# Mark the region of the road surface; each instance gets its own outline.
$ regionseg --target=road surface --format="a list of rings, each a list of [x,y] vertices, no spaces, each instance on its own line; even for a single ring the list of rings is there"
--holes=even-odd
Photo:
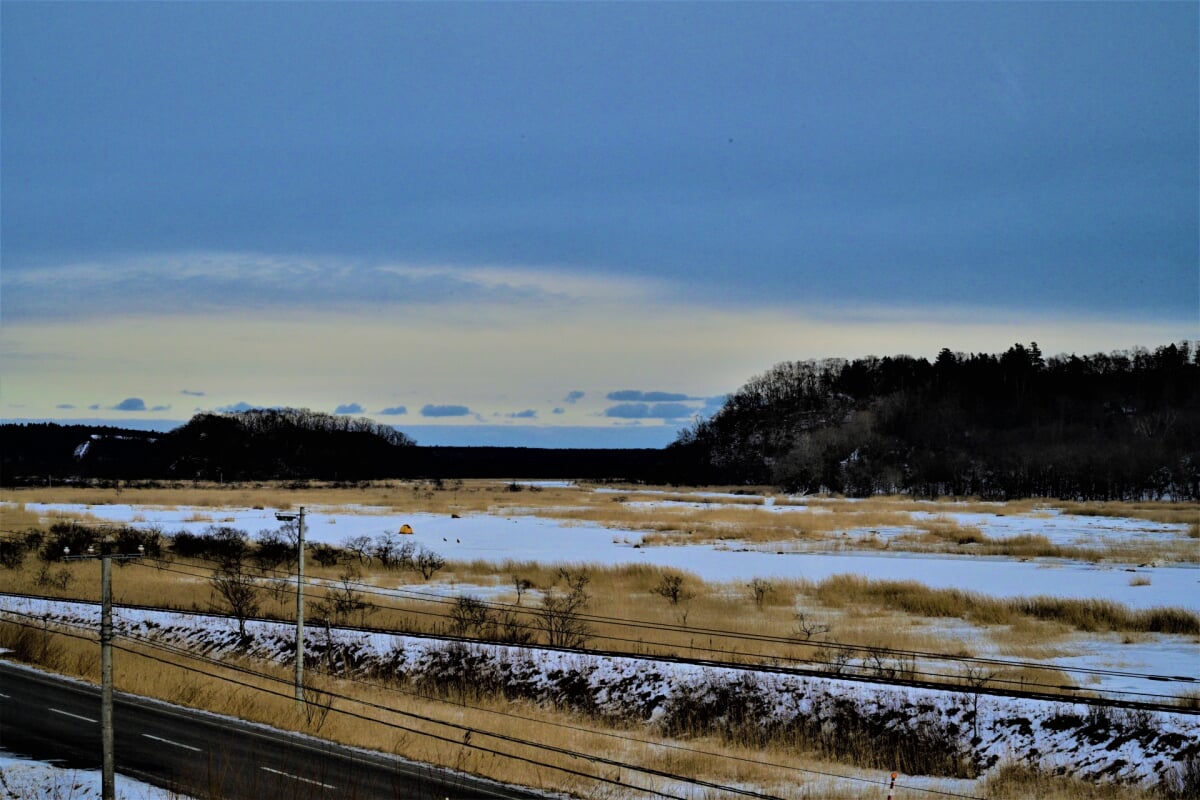
[[[114,747],[117,773],[166,788],[203,797],[253,800],[343,798],[358,800],[393,798],[543,798],[547,795],[495,784],[437,768],[178,707],[117,693],[114,700]],[[65,767],[100,770],[101,763],[100,700],[99,688],[0,661],[0,748]]]

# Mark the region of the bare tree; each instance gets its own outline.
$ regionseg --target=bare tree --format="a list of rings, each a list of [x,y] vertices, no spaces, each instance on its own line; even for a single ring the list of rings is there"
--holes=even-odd
[[[583,647],[594,632],[581,615],[591,600],[585,589],[590,579],[586,572],[572,572],[564,568],[559,571],[559,579],[544,592],[541,606],[537,613],[540,624],[551,646],[562,647]],[[565,588],[558,588],[559,581],[565,584]]]
[[[260,586],[257,578],[247,569],[244,561],[238,560],[227,562],[218,568],[210,580],[214,595],[221,600],[238,621],[240,638],[244,641],[247,639],[245,625],[247,620],[258,612],[260,604]],[[221,609],[214,603],[214,609]]]
[[[261,586],[259,581],[252,573],[249,566],[250,548],[245,532],[229,527],[209,528],[218,565],[210,581],[214,597],[213,610],[223,610],[216,600],[222,601],[229,611],[238,621],[240,638],[246,640],[245,622],[259,612],[261,598]]]
[[[492,612],[484,602],[475,597],[468,595],[464,595],[457,598],[454,606],[451,610],[451,632],[458,636],[465,636],[473,632],[480,636],[487,636],[496,625],[496,621]]]
[[[677,605],[681,602],[685,603],[695,597],[694,593],[683,589],[683,579],[682,575],[668,574],[663,576],[659,584],[650,591],[666,599],[673,605]]]
[[[283,528],[260,530],[257,535],[257,547],[255,551],[255,559],[260,570],[264,572],[294,561],[296,556],[296,543],[289,539]]]
[[[347,538],[343,544],[343,548],[357,558],[360,564],[370,565],[372,559],[371,548],[372,544],[371,537],[364,535]]]
[[[396,561],[396,552],[400,545],[399,534],[390,531],[379,534],[375,538],[373,548],[371,552],[372,556],[377,559],[385,569],[391,569]]]
[[[324,598],[314,604],[314,611],[335,625],[345,624],[357,616],[360,625],[365,624],[366,617],[377,608],[365,600],[365,596],[360,589],[361,573],[356,565],[350,563],[338,577],[337,582],[329,585]]]
[[[439,554],[434,551],[421,546],[416,554],[414,562],[416,569],[426,581],[434,574],[445,566],[445,559]]]
[[[512,578],[517,598],[516,605],[520,605],[524,593],[534,587],[530,580],[513,575]]]
[[[402,569],[418,570],[414,560],[414,555],[417,550],[417,543],[410,539],[401,543],[394,553],[394,559],[396,566]]]
[[[968,665],[963,668],[962,681],[974,689],[971,696],[972,709],[971,714],[971,720],[973,727],[973,737],[974,741],[979,741],[979,717],[978,713],[981,691],[992,679],[996,677],[996,672],[986,670],[981,667],[973,665]]]

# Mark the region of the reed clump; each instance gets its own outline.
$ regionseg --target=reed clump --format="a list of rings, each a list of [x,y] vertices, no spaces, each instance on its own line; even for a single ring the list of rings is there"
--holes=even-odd
[[[955,617],[983,625],[1008,625],[1022,617],[1065,624],[1076,630],[1087,632],[1161,633],[1193,636],[1200,634],[1200,614],[1181,608],[1130,609],[1123,605],[1109,600],[1048,597],[997,598],[957,589],[935,589],[915,581],[874,580],[856,575],[837,575],[808,586],[803,590],[825,605],[836,608],[856,604],[868,604],[926,617]]]

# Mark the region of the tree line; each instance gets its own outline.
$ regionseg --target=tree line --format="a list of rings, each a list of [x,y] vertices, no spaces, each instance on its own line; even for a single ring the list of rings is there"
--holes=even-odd
[[[1149,349],[1045,357],[1036,343],[1015,344],[1002,354],[956,352],[944,347],[933,361],[906,355],[783,362],[731,393],[719,412],[684,429],[670,446],[661,450],[421,447],[403,433],[372,421],[298,409],[267,409],[225,414],[203,413],[169,433],[48,424],[0,425],[0,481],[9,486],[60,480],[357,481],[392,478],[552,478],[638,481],[657,484],[775,485],[787,492],[831,492],[854,496],[901,492],[921,496],[976,496],[992,499],[1044,496],[1087,500],[1200,499],[1200,343],[1184,341]]]
[[[923,496],[976,496],[991,499],[1043,496],[1085,500],[1200,499],[1200,347],[1185,341],[1153,349],[1044,357],[1037,343],[1015,344],[1002,354],[960,353],[943,348],[934,361],[905,355],[785,362],[756,377],[730,396],[718,413],[683,430],[671,447],[683,483],[773,484],[789,492],[831,492],[854,496],[901,493]]]
[[[202,413],[167,434],[101,426],[37,423],[0,425],[0,482],[4,485],[44,485],[66,479],[113,484],[120,481],[174,481],[321,480],[346,482],[399,478],[526,478],[617,479],[669,482],[672,476],[663,449],[472,447],[421,447],[405,433],[370,420],[299,409],[281,408],[228,413]]]

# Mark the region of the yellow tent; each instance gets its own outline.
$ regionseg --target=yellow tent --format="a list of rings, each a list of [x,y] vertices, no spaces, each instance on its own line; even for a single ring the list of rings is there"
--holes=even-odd
[[[408,524],[404,524],[399,528],[399,533],[408,535],[413,534],[413,528]]]

